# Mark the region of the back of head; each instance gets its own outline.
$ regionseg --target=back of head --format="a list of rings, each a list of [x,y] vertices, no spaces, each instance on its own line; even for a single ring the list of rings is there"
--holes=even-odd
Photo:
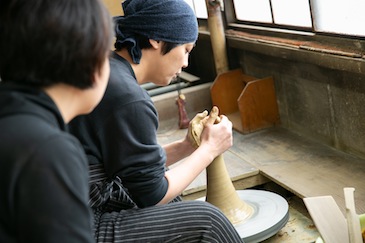
[[[193,10],[184,0],[126,0],[123,5],[124,16],[116,17],[116,48],[122,45],[127,46],[134,62],[138,64],[141,57],[141,52],[136,39],[139,36],[143,36],[149,39],[177,44],[193,43],[197,40],[198,34],[198,26],[197,19]]]
[[[1,0],[0,11],[0,76],[3,82],[14,82],[25,85],[31,85],[41,87],[46,87],[58,83],[64,83],[81,88],[86,88],[92,86],[95,72],[101,68],[109,51],[113,35],[113,30],[111,18],[103,3],[97,0]]]

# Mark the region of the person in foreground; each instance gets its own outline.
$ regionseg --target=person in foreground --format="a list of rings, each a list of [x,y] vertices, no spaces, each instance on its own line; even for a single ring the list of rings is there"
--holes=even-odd
[[[201,144],[197,149],[188,137],[163,147],[157,143],[158,114],[150,97],[140,85],[150,81],[161,86],[168,85],[188,64],[188,57],[194,46],[198,36],[198,28],[196,16],[188,4],[183,0],[127,0],[122,4],[125,15],[115,18],[116,35],[115,50],[111,54],[110,61],[111,73],[105,96],[93,112],[86,116],[78,117],[69,123],[70,132],[80,139],[88,156],[90,168],[90,203],[95,213],[96,237],[98,242],[122,242],[130,240],[145,242],[242,242],[234,227],[220,210],[208,203],[200,201],[183,201],[178,197],[184,189],[212,162],[214,158],[232,146],[232,123],[223,115],[219,124],[208,122],[202,135]],[[165,168],[186,157],[183,163],[169,170]],[[208,111],[196,114],[209,120]]]
[[[110,72],[109,57],[114,31],[112,19],[102,3],[98,0],[79,0],[75,1],[53,0],[2,0],[0,6],[0,118],[0,242],[50,243],[55,242],[69,243],[94,242],[92,222],[92,212],[88,204],[89,195],[87,158],[81,145],[77,139],[66,132],[66,124],[77,115],[89,113],[100,101],[105,91]]]

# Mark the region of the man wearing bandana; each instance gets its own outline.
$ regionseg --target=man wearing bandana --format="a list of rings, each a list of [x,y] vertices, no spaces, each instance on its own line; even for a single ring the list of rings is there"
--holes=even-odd
[[[198,36],[198,26],[196,16],[188,4],[183,0],[127,0],[122,4],[125,15],[115,18],[115,28],[116,34],[115,51],[111,52],[110,62],[111,74],[104,98],[91,114],[77,118],[70,123],[69,129],[81,142],[88,156],[90,175],[90,204],[95,214],[95,236],[98,242],[242,242],[236,230],[220,210],[205,201],[181,201],[179,195],[216,157],[232,146],[232,123],[223,115],[219,124],[207,124],[202,134],[201,145],[197,148],[188,136],[183,139],[164,146],[159,145],[157,141],[158,115],[150,96],[140,85],[149,82],[162,86],[168,85],[188,64],[188,57],[194,46]],[[165,168],[184,158],[184,162],[169,170]],[[206,110],[196,116],[208,117]]]

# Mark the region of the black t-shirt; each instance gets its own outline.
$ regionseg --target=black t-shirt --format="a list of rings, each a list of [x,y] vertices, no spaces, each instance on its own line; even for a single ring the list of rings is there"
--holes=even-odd
[[[156,204],[163,198],[167,191],[168,187],[168,182],[164,175],[165,171],[166,155],[164,149],[157,143],[158,115],[153,103],[147,91],[140,87],[129,63],[123,58],[113,52],[110,59],[111,72],[107,88],[103,99],[93,112],[88,115],[78,117],[69,123],[70,132],[74,134],[80,141],[83,145],[89,160],[89,164],[103,164],[109,179],[119,176],[123,184],[127,189],[132,198],[139,207],[144,207]]]
[[[44,93],[38,90],[1,83],[0,88],[0,221],[0,242],[10,243],[15,242],[58,242],[62,243],[83,242],[94,242],[92,228],[92,215],[88,204],[88,173],[86,156],[79,142],[72,136],[65,131],[65,124],[54,102]]]

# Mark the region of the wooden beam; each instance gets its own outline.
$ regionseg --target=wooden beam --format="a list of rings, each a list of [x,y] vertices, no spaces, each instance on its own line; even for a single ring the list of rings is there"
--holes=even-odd
[[[122,1],[120,0],[103,0],[103,2],[111,15],[112,16],[120,16],[124,15],[124,13],[122,7]]]

